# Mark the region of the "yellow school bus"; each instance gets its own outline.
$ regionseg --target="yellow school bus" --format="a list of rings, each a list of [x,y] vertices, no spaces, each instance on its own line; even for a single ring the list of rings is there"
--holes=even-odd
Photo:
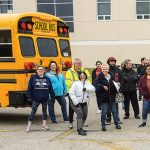
[[[49,63],[52,60],[56,61],[60,69],[63,73],[70,68],[72,63],[70,46],[69,35],[69,29],[65,22],[59,18],[49,14],[34,12],[29,13],[11,14],[4,14],[0,15],[0,107],[24,107],[29,105],[26,98],[26,93],[29,79],[31,75],[35,73],[35,68],[37,64],[43,65],[47,68]]]

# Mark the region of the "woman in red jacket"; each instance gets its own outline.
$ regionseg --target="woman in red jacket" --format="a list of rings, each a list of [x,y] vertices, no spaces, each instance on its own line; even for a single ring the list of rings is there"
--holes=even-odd
[[[140,92],[142,93],[143,97],[143,105],[142,116],[143,122],[140,126],[139,124],[139,127],[143,127],[146,126],[147,118],[148,114],[150,110],[150,65],[146,66],[146,74],[142,76],[138,84]]]

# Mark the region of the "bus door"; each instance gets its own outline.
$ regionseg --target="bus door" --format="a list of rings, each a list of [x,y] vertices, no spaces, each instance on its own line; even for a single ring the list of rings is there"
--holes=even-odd
[[[60,66],[61,68],[60,63],[59,54],[57,44],[55,38],[45,37],[37,37],[36,41],[37,43],[37,47],[39,54],[39,64],[44,65],[42,66],[48,67],[48,66],[50,62],[50,61],[54,60],[52,61],[56,61],[56,62],[60,69],[61,69]]]

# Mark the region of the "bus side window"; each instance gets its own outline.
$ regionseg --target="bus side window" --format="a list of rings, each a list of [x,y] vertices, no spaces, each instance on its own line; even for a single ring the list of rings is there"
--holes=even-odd
[[[11,34],[11,30],[0,30],[0,57],[12,57],[13,56],[12,51],[12,43]]]
[[[69,42],[68,40],[61,40],[63,39],[59,40],[60,49],[61,51],[61,55],[64,57],[70,57],[71,56],[71,52]]]

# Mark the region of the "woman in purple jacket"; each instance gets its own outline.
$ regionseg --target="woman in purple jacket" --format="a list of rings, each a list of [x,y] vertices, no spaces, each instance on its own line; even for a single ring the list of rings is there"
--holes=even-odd
[[[150,110],[150,65],[149,65],[147,66],[146,67],[146,71],[145,75],[143,75],[139,81],[138,85],[139,89],[143,96],[143,105],[142,116],[143,122],[140,126],[139,124],[139,127],[143,127],[146,126],[147,118],[148,114]]]

